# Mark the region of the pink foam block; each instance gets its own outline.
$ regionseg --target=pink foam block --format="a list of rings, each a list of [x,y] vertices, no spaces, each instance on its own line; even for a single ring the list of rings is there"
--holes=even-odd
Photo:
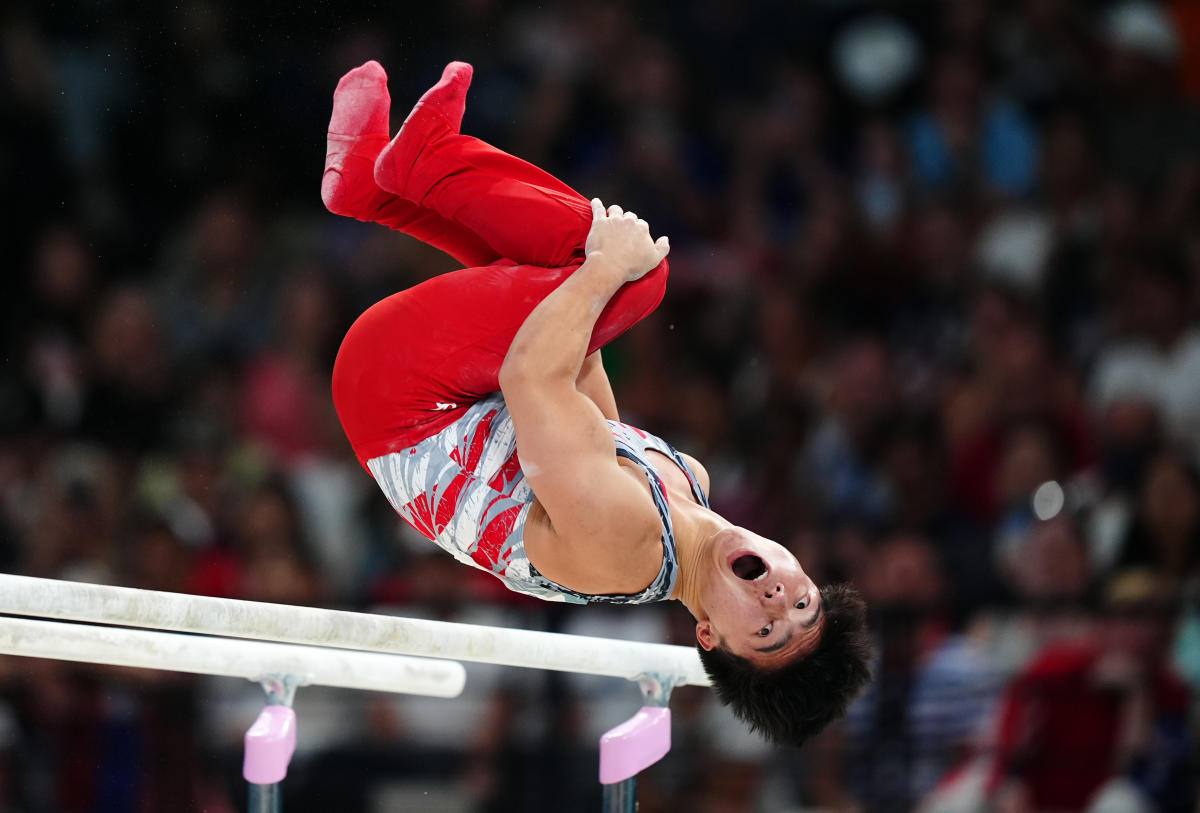
[[[256,784],[274,784],[284,780],[296,743],[296,725],[295,714],[292,708],[279,705],[267,705],[247,731],[244,739],[245,747],[243,775],[248,782]]]
[[[669,751],[671,742],[671,717],[669,707],[646,706],[640,709],[635,716],[605,733],[600,740],[600,783],[605,784],[614,784],[630,778],[659,760]]]

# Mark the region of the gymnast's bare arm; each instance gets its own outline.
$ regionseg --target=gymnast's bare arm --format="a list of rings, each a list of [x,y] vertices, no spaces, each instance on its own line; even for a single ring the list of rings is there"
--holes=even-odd
[[[516,430],[518,456],[537,499],[526,522],[524,542],[529,559],[545,577],[582,592],[637,592],[652,580],[661,566],[660,521],[644,482],[618,464],[611,432],[597,403],[578,388],[592,329],[603,307],[621,286],[646,274],[664,258],[669,248],[665,239],[654,242],[645,223],[613,206],[607,212],[593,200],[593,222],[586,246],[586,259],[579,269],[531,312],[516,335],[499,373],[500,384]]]
[[[600,349],[585,358],[576,381],[576,389],[591,400],[599,408],[605,419],[619,421],[619,414],[610,382],[604,369]]]

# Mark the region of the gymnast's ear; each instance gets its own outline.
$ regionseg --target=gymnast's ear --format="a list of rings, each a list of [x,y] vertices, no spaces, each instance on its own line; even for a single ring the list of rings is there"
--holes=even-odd
[[[713,650],[718,645],[719,641],[718,637],[713,629],[711,621],[706,619],[697,622],[696,627],[696,634],[698,643],[704,650],[709,651]]]

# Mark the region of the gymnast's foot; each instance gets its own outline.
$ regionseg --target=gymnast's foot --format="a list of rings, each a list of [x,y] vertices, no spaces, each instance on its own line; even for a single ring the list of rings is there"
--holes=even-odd
[[[466,96],[473,74],[473,67],[468,63],[456,61],[447,65],[439,82],[429,89],[417,102],[394,139],[379,155],[375,164],[375,180],[379,187],[405,197],[406,182],[424,146],[442,135],[458,133],[465,110]]]
[[[390,98],[387,87],[387,75],[379,63],[372,60],[344,75],[335,90],[333,110],[328,131],[325,167],[322,183],[322,200],[332,213],[371,221],[375,212],[395,197],[377,187],[374,178],[375,160],[389,141],[389,122]]]

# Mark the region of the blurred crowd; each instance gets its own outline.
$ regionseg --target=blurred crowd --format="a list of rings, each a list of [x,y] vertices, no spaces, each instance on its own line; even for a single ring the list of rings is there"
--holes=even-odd
[[[0,569],[15,573],[232,597],[691,644],[690,618],[678,607],[566,608],[522,599],[455,563],[402,525],[351,453],[332,410],[328,381],[337,343],[354,317],[378,298],[454,267],[451,260],[401,235],[326,214],[317,195],[332,90],[343,71],[376,57],[390,70],[395,126],[449,58],[476,65],[464,129],[550,170],[582,192],[635,210],[672,241],[672,281],[661,309],[605,353],[624,420],[654,431],[707,464],[717,511],[790,547],[820,583],[852,579],[869,599],[877,643],[874,683],[843,722],[800,750],[768,750],[699,690],[675,692],[675,750],[641,779],[642,810],[723,813],[815,809],[876,811],[1195,810],[1200,632],[1200,2],[1054,0],[716,0],[291,4],[68,2],[6,4],[0,18],[0,169],[6,273],[0,279]],[[467,692],[458,702],[300,689],[300,750],[285,787],[291,811],[595,811],[596,737],[638,707],[637,691],[623,682],[470,665]],[[241,736],[263,702],[257,687],[239,681],[0,658],[0,812],[238,811]]]

